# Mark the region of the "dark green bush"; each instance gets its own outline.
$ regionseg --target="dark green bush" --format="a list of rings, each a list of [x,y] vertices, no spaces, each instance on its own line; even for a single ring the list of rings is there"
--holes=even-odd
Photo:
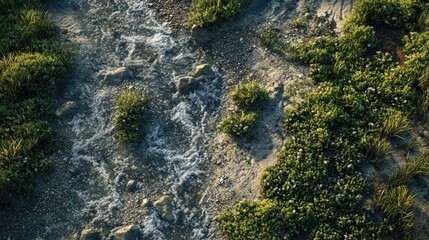
[[[230,94],[229,96],[237,107],[244,110],[258,110],[268,98],[268,93],[266,89],[261,85],[254,80],[247,82],[243,83],[239,83],[235,88]]]
[[[114,122],[116,135],[120,141],[125,142],[136,142],[141,138],[142,134],[142,129],[145,118],[144,113],[145,107],[148,105],[149,101],[146,93],[144,93],[139,90],[126,90],[120,94],[116,102],[116,109],[114,115]]]
[[[236,136],[234,137],[242,136],[250,132],[252,128],[256,125],[258,114],[256,113],[249,113],[241,112],[241,114],[234,114],[227,117],[223,118],[218,127],[219,130],[231,136]]]

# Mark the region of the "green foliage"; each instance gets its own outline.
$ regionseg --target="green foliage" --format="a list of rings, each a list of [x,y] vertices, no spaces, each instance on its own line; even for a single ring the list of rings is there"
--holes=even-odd
[[[61,78],[65,76],[71,68],[72,62],[72,54],[60,44],[57,30],[51,20],[51,16],[41,9],[41,3],[37,0],[26,0],[22,1],[8,0],[0,0],[0,205],[7,204],[8,195],[29,191],[29,184],[28,179],[36,173],[48,168],[52,164],[48,158],[54,149],[56,144],[46,121],[51,113],[50,104],[47,98],[54,91]]]
[[[409,33],[415,26],[422,11],[422,1],[412,0],[361,0],[355,6],[351,18],[346,22],[342,36],[319,37],[290,47],[289,58],[301,61],[310,65],[309,75],[317,85],[314,91],[307,93],[295,107],[286,109],[284,119],[284,128],[289,137],[286,141],[275,165],[267,168],[261,178],[262,195],[259,201],[238,203],[235,210],[224,214],[219,219],[220,227],[233,239],[378,239],[384,234],[383,229],[375,219],[375,212],[363,206],[362,198],[369,188],[359,170],[362,161],[380,161],[389,150],[388,138],[401,135],[409,130],[408,117],[418,103],[421,93],[428,90],[426,71],[429,61],[429,32]],[[387,190],[379,195],[376,202],[383,216],[389,219],[388,224],[407,234],[412,226],[412,198],[406,188],[401,187]],[[393,60],[393,53],[384,51],[375,32],[382,25],[404,34],[403,43],[404,62],[398,63]],[[408,179],[425,171],[427,163],[417,162],[407,167],[413,174],[402,174]],[[272,42],[275,35],[270,35],[267,41]]]
[[[252,128],[256,125],[258,114],[253,112],[249,113],[241,112],[241,114],[234,114],[227,117],[223,118],[218,127],[219,130],[231,136],[238,137],[238,136],[242,136],[250,132]]]
[[[147,94],[139,90],[124,90],[118,98],[116,102],[116,108],[113,119],[115,127],[116,133],[115,133],[119,140],[123,142],[135,142],[139,140],[142,136],[142,126],[145,120],[144,111],[149,102]]]
[[[262,44],[269,48],[270,48],[270,50],[282,56],[286,55],[289,48],[288,44],[281,40],[281,30],[279,29],[269,29],[262,31],[259,36],[259,40],[260,40]]]
[[[387,218],[388,223],[391,227],[393,233],[397,239],[409,239],[411,230],[413,226],[414,207],[413,206],[415,198],[414,196],[410,194],[406,186],[399,186],[392,189],[385,189],[379,194],[375,200],[375,207],[380,210],[383,215]]]
[[[187,25],[191,26],[196,25],[199,27],[208,27],[213,25],[223,20],[231,19],[246,5],[251,1],[249,0],[192,0],[192,8]]]
[[[396,187],[406,185],[414,178],[418,176],[423,176],[429,174],[429,150],[424,150],[417,159],[412,162],[406,163],[404,164],[393,172],[389,179],[389,185],[392,187]]]
[[[235,105],[244,110],[258,110],[262,105],[268,98],[268,92],[263,86],[259,84],[254,80],[247,82],[243,83],[239,83],[235,88],[230,94],[229,97],[231,98]]]

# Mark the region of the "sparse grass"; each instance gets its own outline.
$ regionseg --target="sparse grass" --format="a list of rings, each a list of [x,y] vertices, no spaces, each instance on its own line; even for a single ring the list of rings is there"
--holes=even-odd
[[[241,11],[242,8],[250,2],[250,0],[193,0],[192,3],[191,11],[187,25],[189,26],[196,25],[199,27],[208,27],[213,25],[224,20],[227,20],[232,18]]]
[[[234,90],[230,93],[229,98],[233,101],[235,105],[244,110],[258,110],[264,103],[268,98],[268,91],[260,84],[255,80],[253,80],[248,82],[240,83],[236,86]]]
[[[121,93],[116,102],[116,108],[113,121],[115,126],[115,134],[121,142],[135,142],[141,139],[142,135],[143,125],[145,118],[144,111],[149,102],[147,94],[140,90],[126,90]]]
[[[271,28],[263,31],[259,34],[259,39],[263,45],[269,48],[273,52],[278,54],[283,57],[286,56],[289,48],[289,45],[282,40],[281,35],[281,29]]]
[[[256,125],[258,114],[253,112],[249,113],[241,112],[241,114],[234,114],[223,118],[218,127],[219,130],[229,135],[230,136],[237,137],[245,135],[250,132],[252,128]]]
[[[410,194],[406,186],[400,186],[390,189],[385,189],[379,194],[375,200],[375,207],[381,211],[382,215],[386,217],[389,225],[391,226],[392,235],[395,235],[395,239],[409,239],[410,237],[411,230],[414,224],[413,222],[414,210],[413,204],[414,204],[415,197]]]
[[[429,174],[429,150],[425,149],[420,154],[417,159],[412,162],[405,163],[392,173],[389,179],[389,185],[392,187],[396,187],[406,185],[414,178],[418,176],[423,176]]]

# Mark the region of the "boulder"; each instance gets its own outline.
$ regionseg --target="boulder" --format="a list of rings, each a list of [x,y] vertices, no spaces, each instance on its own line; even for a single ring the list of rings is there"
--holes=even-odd
[[[115,82],[119,82],[121,80],[128,79],[133,77],[133,75],[131,71],[125,67],[121,67],[110,71],[106,73],[104,77],[104,81],[111,83]]]
[[[200,86],[200,79],[188,76],[186,76],[178,79],[176,84],[177,90],[180,93],[178,94],[184,95],[188,94],[193,91],[197,90]]]
[[[101,240],[102,238],[100,232],[93,228],[85,228],[85,229],[81,231],[80,238],[78,239],[83,240]]]
[[[55,116],[57,116],[59,118],[64,118],[69,117],[77,113],[78,109],[78,106],[76,102],[72,101],[67,101],[60,107],[55,111]]]
[[[196,67],[193,77],[197,78],[201,76],[208,77],[213,77],[215,76],[215,72],[213,70],[210,66],[211,65],[205,64],[203,64]]]
[[[126,190],[129,192],[133,192],[137,190],[137,181],[133,180],[129,180],[126,185]]]
[[[191,29],[191,35],[192,39],[196,41],[196,42],[203,43],[209,40],[210,40],[211,35],[210,33],[207,29],[198,27],[197,25],[193,25]]]
[[[174,211],[174,206],[172,197],[168,196],[163,196],[153,203],[155,208],[163,219],[169,222],[171,222],[174,220],[173,209]]]
[[[133,224],[125,226],[116,228],[112,230],[112,240],[134,240],[139,237],[139,236],[141,233],[139,227],[136,225]]]

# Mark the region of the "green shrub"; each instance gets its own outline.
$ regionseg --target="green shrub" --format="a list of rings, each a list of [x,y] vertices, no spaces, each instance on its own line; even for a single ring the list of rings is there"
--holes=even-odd
[[[234,137],[242,136],[250,132],[252,128],[256,125],[258,114],[256,113],[249,113],[241,112],[241,114],[237,114],[231,115],[222,119],[218,127],[219,130],[231,136],[236,136]]]
[[[261,85],[254,80],[244,83],[239,83],[234,90],[230,93],[229,97],[231,98],[235,105],[244,110],[258,110],[267,99],[269,98],[267,90]]]
[[[394,232],[395,238],[400,239],[407,239],[410,237],[410,233],[413,226],[414,207],[413,206],[415,198],[413,195],[410,195],[408,189],[404,186],[400,186],[392,189],[385,189],[379,194],[375,200],[375,207],[380,210],[382,214],[386,217],[391,228]]]
[[[250,0],[193,0],[192,3],[191,11],[187,25],[191,26],[195,24],[199,27],[207,27],[211,26],[220,21],[230,19],[236,15]]]
[[[115,133],[119,140],[123,142],[135,142],[139,140],[142,136],[143,124],[145,120],[144,111],[149,102],[147,94],[139,90],[126,90],[121,93],[116,102],[116,108],[113,121],[115,126]]]

